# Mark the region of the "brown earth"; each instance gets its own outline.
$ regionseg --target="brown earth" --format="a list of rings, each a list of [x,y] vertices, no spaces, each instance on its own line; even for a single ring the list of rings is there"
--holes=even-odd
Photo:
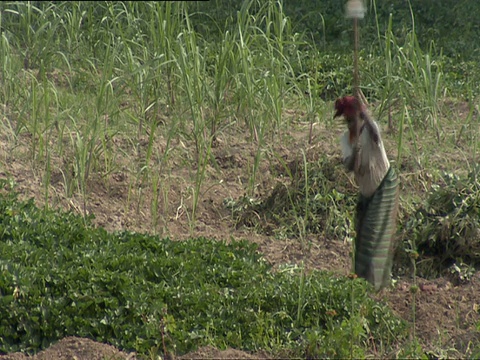
[[[217,166],[207,166],[205,179],[202,186],[195,227],[189,227],[192,208],[193,171],[189,164],[195,163],[193,145],[184,140],[176,139],[173,144],[170,157],[166,163],[162,163],[161,156],[165,150],[165,141],[159,138],[154,149],[158,155],[152,162],[159,169],[161,186],[158,196],[159,209],[156,217],[151,205],[155,195],[148,181],[144,182],[130,166],[135,163],[135,151],[124,139],[113,139],[110,144],[115,150],[117,165],[111,173],[101,176],[97,172],[90,175],[86,200],[76,190],[69,196],[67,184],[72,170],[72,154],[66,149],[62,157],[52,157],[50,186],[46,195],[44,164],[41,159],[34,162],[37,167],[32,167],[30,147],[32,139],[24,134],[16,143],[4,134],[0,136],[0,177],[8,177],[16,180],[18,192],[25,198],[33,197],[39,206],[46,205],[95,215],[94,223],[111,231],[124,229],[154,233],[180,240],[193,236],[203,236],[220,239],[241,238],[257,243],[265,258],[274,265],[286,263],[304,263],[309,268],[332,270],[341,275],[348,275],[350,268],[350,244],[341,240],[327,240],[313,234],[302,242],[297,239],[280,239],[260,234],[255,229],[236,226],[230,211],[223,205],[226,198],[238,199],[245,194],[257,147],[243,134],[224,132],[212,150]],[[411,291],[412,281],[407,278],[399,279],[394,289],[383,290],[378,296],[385,299],[400,316],[413,324],[412,305],[415,296],[416,312],[415,327],[416,335],[427,350],[450,349],[449,356],[465,355],[478,333],[471,331],[479,321],[480,291],[480,276],[478,272],[470,281],[454,285],[444,278],[431,281],[419,280],[419,291],[414,295]],[[325,154],[331,157],[333,166],[340,166],[337,138],[343,130],[338,126],[316,125],[313,130],[313,140],[309,146],[309,125],[304,120],[305,114],[294,111],[286,111],[293,125],[281,134],[276,134],[276,141],[265,150],[256,179],[255,196],[269,194],[277,183],[282,181],[281,160],[288,164],[302,161],[302,152],[310,156]],[[33,359],[136,359],[136,354],[126,354],[108,345],[81,338],[68,337],[35,355]],[[268,354],[250,354],[233,349],[222,351],[207,347],[177,358],[182,359],[268,359]],[[423,170],[409,169],[408,174],[402,175],[404,183],[424,175]],[[0,355],[0,359],[25,359],[24,354]],[[339,182],[352,181],[345,173]],[[387,144],[392,140],[389,134],[385,134]]]

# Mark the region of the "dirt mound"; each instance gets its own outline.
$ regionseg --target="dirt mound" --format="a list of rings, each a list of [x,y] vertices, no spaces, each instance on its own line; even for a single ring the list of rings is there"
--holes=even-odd
[[[178,357],[177,359],[185,360],[194,359],[257,359],[272,359],[266,353],[262,353],[252,354],[241,351],[234,349],[219,350],[209,346],[208,346],[197,349],[199,350]]]
[[[33,356],[28,356],[18,353],[0,356],[0,360],[23,360],[27,359],[42,360],[102,360],[106,359],[117,360],[133,360],[138,358],[133,354],[128,354],[121,351],[110,345],[96,342],[90,339],[74,337],[67,337],[50,346],[48,349],[44,350]]]
[[[134,360],[138,359],[135,353],[128,354],[117,349],[110,345],[97,342],[90,339],[74,337],[67,337],[54,344],[47,349],[33,356],[28,356],[21,353],[17,353],[6,355],[0,355],[1,360],[82,360]],[[188,360],[189,359],[270,359],[269,355],[263,352],[252,354],[234,349],[219,350],[209,346],[199,348],[198,350],[178,357],[170,357],[170,359]]]
[[[480,292],[480,271],[467,283],[456,286],[444,278],[440,278],[433,280],[425,280],[419,279],[417,292],[413,295],[412,283],[404,280],[399,281],[395,289],[386,291],[383,295],[394,310],[404,319],[412,324],[416,335],[424,346],[425,350],[430,352],[433,358],[452,357],[461,358],[477,344],[480,332],[473,330],[480,321],[480,302],[478,296]],[[435,353],[442,346],[450,352],[442,354]]]

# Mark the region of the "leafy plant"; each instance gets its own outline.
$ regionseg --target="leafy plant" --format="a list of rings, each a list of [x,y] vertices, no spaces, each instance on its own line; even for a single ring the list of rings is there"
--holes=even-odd
[[[102,229],[85,226],[83,218],[69,213],[59,214],[49,210],[38,210],[32,201],[20,202],[4,188],[9,186],[3,182],[4,192],[0,198],[1,270],[0,291],[2,295],[0,310],[4,316],[0,324],[1,352],[20,351],[34,352],[67,335],[83,336],[110,343],[121,348],[147,354],[153,347],[162,350],[164,341],[168,351],[183,353],[200,345],[211,344],[218,347],[229,346],[247,350],[292,351],[298,354],[307,346],[317,355],[342,356],[350,341],[355,342],[355,354],[363,354],[369,337],[386,346],[402,338],[405,326],[386,306],[369,297],[371,287],[362,280],[352,280],[317,271],[304,275],[303,284],[299,286],[299,268],[287,266],[276,272],[262,259],[254,244],[243,241],[222,242],[201,238],[180,242],[147,235],[126,232],[111,234]],[[313,349],[308,339],[313,331],[331,347]],[[350,288],[354,291],[355,317],[350,310]],[[355,328],[354,337],[348,337],[349,323]]]

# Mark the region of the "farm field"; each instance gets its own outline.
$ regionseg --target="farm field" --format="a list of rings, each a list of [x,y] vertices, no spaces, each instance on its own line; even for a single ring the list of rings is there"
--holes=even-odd
[[[0,359],[175,359],[362,358],[439,358],[480,357],[480,185],[477,166],[480,126],[479,47],[463,39],[480,35],[479,27],[465,25],[480,7],[475,1],[439,5],[430,16],[421,1],[391,1],[388,6],[367,0],[367,18],[361,22],[360,70],[362,90],[381,126],[387,153],[400,175],[401,185],[395,259],[391,286],[377,293],[364,280],[351,278],[351,244],[355,236],[353,224],[357,186],[342,166],[339,139],[346,125],[332,116],[335,98],[352,93],[352,27],[335,1],[314,2],[244,1],[234,5],[221,0],[206,2],[1,2],[0,137]]]

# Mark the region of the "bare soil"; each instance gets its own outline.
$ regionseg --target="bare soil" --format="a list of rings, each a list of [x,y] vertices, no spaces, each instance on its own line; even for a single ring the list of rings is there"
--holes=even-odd
[[[157,158],[163,186],[169,193],[160,191],[158,196],[159,210],[155,219],[151,206],[154,196],[151,188],[134,176],[134,169],[129,168],[135,152],[125,140],[113,139],[111,146],[118,150],[117,167],[112,173],[102,176],[93,172],[89,180],[86,200],[75,190],[70,197],[66,188],[65,177],[71,169],[71,160],[67,150],[61,158],[52,158],[50,183],[47,196],[44,185],[45,171],[41,161],[32,162],[30,150],[31,138],[23,136],[16,144],[4,135],[0,135],[0,177],[12,177],[17,183],[17,191],[25,198],[33,197],[39,206],[47,205],[86,214],[95,214],[94,224],[111,231],[126,230],[154,233],[179,240],[194,236],[204,236],[217,239],[242,238],[257,243],[265,258],[274,265],[303,262],[311,269],[326,269],[346,276],[350,271],[350,245],[342,240],[334,240],[311,236],[306,241],[312,246],[305,246],[297,239],[280,239],[260,234],[253,229],[236,225],[224,203],[227,198],[237,199],[245,194],[257,147],[244,135],[223,133],[213,150],[216,166],[208,166],[198,206],[196,223],[193,229],[189,225],[192,206],[192,189],[194,182],[190,164],[196,162],[193,144],[178,139],[174,142],[168,166],[162,166]],[[478,334],[473,329],[480,320],[480,276],[478,272],[470,281],[454,285],[446,279],[428,281],[420,279],[418,292],[414,295],[411,290],[412,280],[407,278],[399,279],[394,289],[383,290],[378,296],[385,299],[401,317],[413,324],[412,301],[416,304],[415,330],[425,349],[452,349],[451,356],[465,354]],[[309,144],[309,126],[301,112],[287,111],[285,115],[292,119],[292,126],[276,136],[276,140],[265,153],[261,162],[256,181],[255,196],[268,194],[281,179],[281,158],[286,164],[302,159],[302,153],[325,154],[332,158],[332,163],[340,166],[339,152],[337,140],[343,130],[340,126],[316,125],[313,130],[313,141]],[[82,338],[68,337],[30,358],[37,359],[136,359],[136,355],[122,352],[109,345]],[[233,349],[222,351],[207,347],[182,356],[177,359],[266,359],[268,354],[251,354]],[[413,178],[423,176],[422,171],[409,169],[408,173],[400,178],[405,182],[411,182]],[[28,357],[19,353],[0,356],[4,360],[20,360]],[[155,145],[158,154],[165,150],[165,141],[160,137]],[[352,181],[346,174],[340,181]],[[387,151],[394,153],[393,142]],[[386,142],[393,141],[386,132]]]

